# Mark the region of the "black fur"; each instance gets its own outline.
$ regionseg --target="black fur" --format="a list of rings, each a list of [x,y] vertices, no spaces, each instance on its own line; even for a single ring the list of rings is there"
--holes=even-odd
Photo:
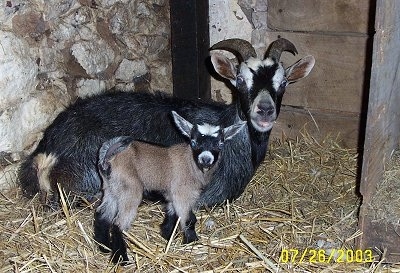
[[[123,237],[123,232],[118,226],[111,223],[101,218],[101,213],[96,211],[95,215],[94,228],[94,237],[97,242],[101,244],[99,247],[100,250],[105,253],[108,253],[110,248],[112,254],[111,258],[113,263],[121,262],[124,266],[129,260],[127,254],[127,246],[125,241]]]
[[[190,211],[190,215],[189,218],[185,224],[187,228],[188,229],[184,230],[184,238],[183,242],[184,244],[188,244],[192,242],[199,240],[195,231],[195,225],[197,221],[197,219],[193,211]]]
[[[123,238],[123,234],[120,228],[116,225],[112,225],[111,232],[111,239],[112,259],[113,263],[121,262],[122,265],[126,265],[129,261],[127,254],[127,246],[125,241]]]
[[[108,253],[111,248],[111,246],[110,241],[111,243],[110,231],[111,223],[103,219],[101,219],[99,211],[95,213],[94,228],[94,239],[99,243],[103,245],[98,246],[100,250],[105,253]]]
[[[199,240],[196,233],[195,230],[195,225],[197,221],[197,219],[193,211],[190,211],[190,215],[185,225],[186,225],[187,229],[183,231],[184,234],[183,243],[186,244]],[[174,228],[178,219],[178,217],[175,213],[169,214],[171,213],[166,213],[163,223],[161,225],[161,234],[164,239],[169,240],[172,235],[173,231]]]
[[[174,228],[178,219],[178,216],[174,213],[170,214],[167,212],[166,212],[163,223],[161,225],[161,234],[164,239],[169,240],[172,235]]]

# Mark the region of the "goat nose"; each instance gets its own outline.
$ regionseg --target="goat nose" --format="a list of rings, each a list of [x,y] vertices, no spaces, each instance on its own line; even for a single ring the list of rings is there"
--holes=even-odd
[[[204,157],[200,159],[202,164],[208,166],[209,164],[210,166],[212,162],[211,158],[205,157]]]
[[[206,166],[210,166],[212,165],[214,161],[214,157],[211,152],[207,151],[205,151],[199,154],[201,155],[198,156],[198,160],[200,164]]]
[[[269,116],[274,114],[275,110],[275,108],[271,106],[263,105],[257,105],[257,113],[261,115],[269,115]]]

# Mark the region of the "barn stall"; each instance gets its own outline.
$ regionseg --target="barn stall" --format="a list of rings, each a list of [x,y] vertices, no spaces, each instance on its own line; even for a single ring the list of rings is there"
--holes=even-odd
[[[313,55],[316,59],[316,66],[308,78],[288,88],[267,157],[243,195],[232,203],[198,212],[200,243],[187,246],[181,245],[179,233],[168,243],[159,236],[159,226],[162,213],[160,204],[146,204],[141,207],[139,217],[128,234],[131,259],[135,258],[135,264],[119,270],[145,272],[245,272],[286,271],[301,272],[330,271],[396,272],[396,265],[385,262],[399,262],[398,239],[399,200],[396,187],[398,183],[398,135],[397,108],[399,79],[397,73],[399,32],[397,15],[400,9],[396,1],[283,1],[211,1],[207,4],[202,1],[69,1],[4,1],[1,15],[1,131],[1,220],[1,269],[5,272],[115,271],[114,267],[108,263],[108,255],[99,252],[92,236],[93,207],[71,208],[66,200],[61,211],[50,212],[43,209],[37,199],[25,200],[16,186],[15,172],[19,162],[35,147],[44,129],[64,107],[80,97],[90,96],[116,86],[127,91],[144,90],[164,90],[177,96],[209,98],[230,103],[230,92],[224,84],[214,79],[209,82],[209,72],[204,64],[210,44],[225,38],[236,37],[248,39],[262,55],[270,42],[279,37],[287,38],[297,46],[300,56]],[[284,65],[292,64],[297,58],[284,54]],[[305,255],[303,260],[292,260],[295,249]],[[340,250],[356,255],[340,261]],[[374,262],[370,262],[367,249],[373,251]],[[313,260],[312,250],[321,255]],[[178,90],[191,90],[182,94]]]

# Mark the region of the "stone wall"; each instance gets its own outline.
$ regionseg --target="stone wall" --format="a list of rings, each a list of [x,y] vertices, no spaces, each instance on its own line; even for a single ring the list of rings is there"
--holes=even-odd
[[[57,114],[79,97],[87,97],[113,87],[128,91],[143,90],[162,90],[172,93],[170,44],[169,0],[3,0],[0,5],[0,126],[0,186],[13,180],[12,171],[16,169],[16,162],[32,151],[41,137],[44,129],[50,124]]]

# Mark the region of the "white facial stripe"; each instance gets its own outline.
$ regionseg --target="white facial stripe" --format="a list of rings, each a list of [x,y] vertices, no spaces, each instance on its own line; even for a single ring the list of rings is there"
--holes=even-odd
[[[273,86],[275,90],[278,90],[284,78],[285,74],[285,72],[282,66],[280,64],[273,78],[272,79]]]
[[[261,60],[251,57],[244,63],[242,63],[241,68],[241,73],[243,76],[245,80],[248,91],[249,90],[252,88],[253,84],[253,74],[250,70],[256,71],[260,68],[259,67],[263,65],[263,63]]]
[[[253,85],[253,73],[249,70],[257,71],[261,66],[266,67],[270,67],[274,65],[275,63],[271,58],[267,58],[263,60],[262,61],[255,58],[250,58],[245,62],[240,65],[240,72],[244,79],[246,83],[247,88],[250,89]],[[285,70],[280,63],[273,78],[272,79],[272,83],[275,90],[278,90],[285,76]]]
[[[243,77],[244,81],[245,79],[247,89],[251,89],[251,88],[253,85],[253,74],[250,70],[248,66],[244,63],[242,63],[240,68],[240,72]]]
[[[258,59],[252,57],[250,58],[245,62],[248,67],[253,70],[257,70],[262,64],[262,61]]]
[[[203,162],[208,162],[209,164],[210,165],[214,163],[214,158],[213,154],[209,151],[204,151],[200,153],[198,157],[198,162],[201,164],[205,163]]]
[[[267,59],[263,60],[263,65],[269,67],[275,64],[275,62],[270,58],[265,58]]]
[[[198,125],[198,130],[200,134],[216,137],[218,136],[219,129],[220,131],[220,126],[211,125],[206,123],[205,123],[201,125]]]

